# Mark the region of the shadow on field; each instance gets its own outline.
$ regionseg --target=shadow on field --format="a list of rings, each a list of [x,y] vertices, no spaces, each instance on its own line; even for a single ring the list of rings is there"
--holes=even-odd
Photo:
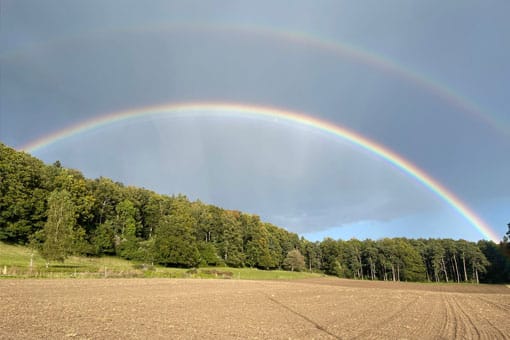
[[[318,323],[311,319],[305,315],[298,312],[294,310],[288,306],[275,299],[269,295],[268,294],[264,294],[269,300],[287,310],[297,316],[298,316],[312,324],[318,329],[326,333],[332,337],[336,339],[341,339],[341,338],[334,334],[330,332]]]

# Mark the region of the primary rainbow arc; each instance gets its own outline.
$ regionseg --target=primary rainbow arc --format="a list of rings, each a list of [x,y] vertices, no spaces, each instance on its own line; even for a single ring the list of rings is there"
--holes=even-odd
[[[33,152],[51,144],[82,132],[125,120],[147,116],[172,115],[196,112],[202,112],[206,115],[231,115],[245,117],[251,116],[263,118],[279,119],[300,124],[320,130],[336,136],[353,144],[383,159],[416,180],[445,202],[473,226],[485,237],[498,243],[498,236],[482,219],[454,194],[450,190],[412,163],[384,146],[373,141],[359,134],[338,125],[306,115],[302,113],[268,107],[229,103],[208,102],[200,103],[190,102],[148,107],[113,113],[85,121],[41,138],[20,148],[26,151]]]

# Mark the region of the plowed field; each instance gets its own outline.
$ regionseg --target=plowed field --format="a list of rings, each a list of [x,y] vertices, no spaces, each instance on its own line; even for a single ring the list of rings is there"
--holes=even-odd
[[[356,281],[324,278],[296,281],[189,280],[185,279],[29,280],[0,280],[0,339],[48,338],[115,339],[239,338],[282,339],[393,339],[397,338],[418,339],[452,339],[463,338],[502,339],[510,337],[510,289],[504,286],[443,285]]]

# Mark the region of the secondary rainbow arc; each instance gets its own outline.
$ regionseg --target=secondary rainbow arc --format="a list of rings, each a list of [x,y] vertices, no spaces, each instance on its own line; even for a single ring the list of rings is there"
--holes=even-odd
[[[182,114],[196,112],[202,112],[206,115],[231,115],[243,117],[251,116],[263,118],[279,119],[304,125],[331,134],[351,143],[379,157],[416,180],[450,206],[462,217],[473,226],[486,238],[498,243],[498,236],[486,223],[459,198],[443,185],[411,162],[386,147],[341,126],[297,112],[274,108],[233,103],[225,103],[211,102],[193,103],[179,103],[141,108],[104,115],[100,117],[91,119],[58,131],[22,146],[21,149],[31,153],[51,144],[80,133],[107,125],[126,120],[148,116]]]
[[[209,31],[242,33],[262,37],[268,39],[280,40],[283,42],[307,45],[321,51],[325,51],[374,68],[409,82],[425,90],[464,112],[475,117],[505,136],[510,136],[510,126],[505,120],[496,118],[496,116],[487,112],[466,96],[459,93],[439,80],[418,71],[384,55],[346,42],[341,42],[325,37],[295,30],[276,27],[268,27],[255,25],[194,22],[179,22],[171,24],[137,27],[123,27],[115,29],[95,31],[81,38],[95,36],[93,35],[103,36],[107,33],[121,33],[171,31],[181,30],[211,32]],[[74,41],[77,37],[72,38],[63,38],[31,46],[35,47]],[[17,58],[19,51],[8,53],[0,53],[0,60],[4,58]]]

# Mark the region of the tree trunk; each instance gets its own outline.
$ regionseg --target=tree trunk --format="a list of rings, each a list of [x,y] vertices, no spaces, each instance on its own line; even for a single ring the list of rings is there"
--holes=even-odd
[[[468,280],[466,266],[465,257],[465,253],[462,253],[463,266],[464,270],[464,274],[465,282],[469,281]]]
[[[361,256],[359,256],[360,272],[361,279],[363,280],[363,266]]]
[[[479,283],[479,279],[477,266],[475,261],[474,263],[473,261],[472,268],[473,281],[477,283],[478,285]]]
[[[457,282],[460,283],[460,276],[457,262],[455,254],[454,253],[453,258],[455,267],[455,271],[457,279]]]
[[[33,269],[33,258],[34,254],[32,251],[30,259],[30,272],[32,275]]]
[[[372,260],[371,257],[369,262],[370,268],[370,272],[371,280],[374,280],[375,275],[373,274],[375,274],[374,271],[374,265]]]
[[[446,267],[443,256],[441,259],[441,260],[443,272],[444,272],[446,281],[448,283],[449,281]]]

